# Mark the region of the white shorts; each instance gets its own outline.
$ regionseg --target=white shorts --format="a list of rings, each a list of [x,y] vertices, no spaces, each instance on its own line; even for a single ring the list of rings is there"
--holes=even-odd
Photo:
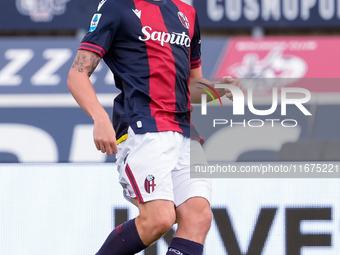
[[[123,188],[124,197],[131,202],[131,198],[137,198],[139,203],[155,200],[169,200],[174,202],[177,207],[191,197],[202,197],[211,202],[211,183],[210,179],[195,178],[190,178],[190,148],[201,154],[200,161],[196,164],[206,164],[203,149],[198,141],[190,140],[179,133],[170,131],[162,132],[155,132],[143,134],[135,134],[129,127],[127,140],[118,145],[117,161],[119,176],[119,181]]]

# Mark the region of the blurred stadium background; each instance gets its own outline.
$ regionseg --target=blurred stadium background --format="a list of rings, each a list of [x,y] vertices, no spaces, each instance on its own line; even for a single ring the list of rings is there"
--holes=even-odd
[[[73,254],[94,254],[114,226],[135,215],[138,211],[122,199],[114,164],[115,158],[96,151],[92,139],[92,121],[78,106],[69,93],[66,84],[67,74],[81,40],[98,5],[98,0],[2,0],[0,12],[0,254],[7,255]],[[254,105],[256,109],[269,109],[272,104],[272,88],[302,87],[311,92],[311,99],[305,106],[312,115],[306,117],[297,106],[288,105],[286,117],[282,115],[279,108],[269,116],[256,116],[246,109],[244,116],[233,116],[231,103],[224,100],[223,107],[214,107],[213,103],[208,104],[208,116],[201,116],[200,105],[196,105],[193,114],[195,124],[206,141],[205,149],[211,161],[265,162],[325,162],[337,164],[340,160],[340,0],[185,0],[197,9],[201,27],[203,72],[205,77],[215,79],[228,75],[241,79],[246,85],[248,79],[264,81],[254,87]],[[340,178],[309,178],[306,172],[306,178],[266,179],[213,179],[213,203],[214,221],[207,240],[205,254],[251,255],[340,254]],[[111,115],[113,98],[120,92],[115,88],[112,73],[101,62],[91,78],[100,101]],[[272,119],[294,119],[298,124],[291,128],[283,128],[278,121],[274,129],[267,125],[254,129],[247,123],[251,119],[261,120]],[[145,251],[146,255],[164,254],[173,230]],[[233,128],[226,124],[212,128],[212,119],[224,119],[245,124]]]

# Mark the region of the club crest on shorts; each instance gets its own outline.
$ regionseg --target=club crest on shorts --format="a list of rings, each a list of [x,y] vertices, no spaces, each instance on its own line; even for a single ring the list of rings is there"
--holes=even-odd
[[[181,12],[178,12],[178,16],[183,26],[187,29],[191,28],[190,27],[190,24],[187,17]]]
[[[148,175],[145,180],[144,185],[144,187],[147,193],[151,193],[154,192],[156,184],[155,183],[155,177],[152,175]]]

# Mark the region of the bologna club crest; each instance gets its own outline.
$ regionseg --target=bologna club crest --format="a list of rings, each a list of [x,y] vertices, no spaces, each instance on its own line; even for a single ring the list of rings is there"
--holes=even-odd
[[[148,175],[145,180],[144,185],[145,189],[147,193],[151,193],[154,192],[156,184],[155,183],[155,177],[152,175]]]
[[[190,28],[190,24],[187,18],[182,12],[178,12],[178,16],[183,26],[187,29],[188,29]]]

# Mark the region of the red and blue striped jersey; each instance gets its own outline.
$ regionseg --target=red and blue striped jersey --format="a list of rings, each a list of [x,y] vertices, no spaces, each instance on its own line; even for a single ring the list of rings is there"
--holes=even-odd
[[[189,86],[190,68],[196,68],[201,65],[200,38],[200,29],[195,9],[179,0],[163,0],[159,1],[147,0],[102,0],[99,4],[98,8],[92,19],[89,32],[85,36],[79,48],[95,52],[101,56],[113,73],[117,87],[122,92],[114,99],[113,118],[113,124],[119,141],[125,136],[129,126],[138,134],[149,132],[174,131],[182,133],[186,136],[190,136],[190,99]]]

